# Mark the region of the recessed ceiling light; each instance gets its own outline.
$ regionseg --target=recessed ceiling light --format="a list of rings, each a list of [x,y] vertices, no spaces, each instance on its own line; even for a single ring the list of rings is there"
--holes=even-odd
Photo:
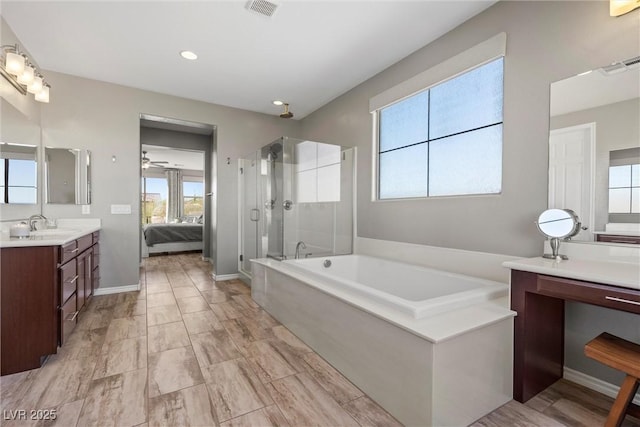
[[[183,58],[190,60],[195,60],[199,57],[194,52],[185,50],[186,51],[181,51],[180,54]]]
[[[284,102],[280,100],[276,100],[272,101],[273,104],[277,106],[280,106],[284,104]]]

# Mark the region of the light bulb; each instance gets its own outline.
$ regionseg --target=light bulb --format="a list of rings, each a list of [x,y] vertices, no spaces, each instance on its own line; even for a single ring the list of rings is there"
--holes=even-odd
[[[23,85],[29,85],[33,80],[35,76],[35,70],[33,66],[29,64],[25,66],[24,70],[21,75],[19,75],[17,79],[18,83],[22,84]]]
[[[27,90],[30,93],[36,94],[40,92],[42,90],[43,86],[43,80],[41,76],[36,76],[31,83],[31,84],[28,85]]]
[[[49,103],[49,85],[45,84],[39,92],[35,94],[35,100],[41,102],[45,103]]]
[[[16,76],[20,75],[24,71],[25,65],[25,58],[21,55],[17,53],[7,52],[6,57],[5,68],[7,72]]]
[[[184,59],[193,60],[195,60],[199,57],[194,52],[185,50],[186,51],[181,51],[180,54]]]

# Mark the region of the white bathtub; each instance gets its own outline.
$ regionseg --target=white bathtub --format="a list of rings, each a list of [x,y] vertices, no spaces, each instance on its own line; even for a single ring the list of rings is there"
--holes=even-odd
[[[473,304],[507,296],[509,287],[505,284],[471,277],[364,255],[346,255],[340,256],[283,261],[293,270],[331,286],[369,298],[418,319],[453,310]]]
[[[283,261],[268,259],[252,260],[252,298],[362,390],[405,425],[434,426],[456,426],[467,425],[512,399],[512,345],[514,312],[509,311],[508,285],[367,256],[350,255],[323,258]],[[332,261],[330,268],[323,267],[326,260]]]

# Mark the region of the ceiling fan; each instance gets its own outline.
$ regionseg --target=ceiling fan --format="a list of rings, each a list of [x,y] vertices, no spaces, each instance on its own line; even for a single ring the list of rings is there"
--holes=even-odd
[[[164,167],[163,164],[167,164],[170,162],[166,161],[152,161],[146,156],[147,152],[148,151],[142,151],[143,155],[141,160],[142,162],[142,168],[145,169],[149,168],[150,166],[163,167]]]

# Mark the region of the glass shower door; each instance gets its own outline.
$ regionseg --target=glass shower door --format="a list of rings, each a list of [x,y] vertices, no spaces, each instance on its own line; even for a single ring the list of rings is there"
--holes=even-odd
[[[242,273],[250,277],[251,275],[251,265],[250,260],[261,257],[260,246],[260,239],[261,211],[259,201],[258,185],[259,179],[259,164],[258,153],[256,153],[249,158],[240,160],[240,181],[241,186],[240,191],[241,202],[240,217],[240,242],[241,248],[240,252],[239,269]]]

